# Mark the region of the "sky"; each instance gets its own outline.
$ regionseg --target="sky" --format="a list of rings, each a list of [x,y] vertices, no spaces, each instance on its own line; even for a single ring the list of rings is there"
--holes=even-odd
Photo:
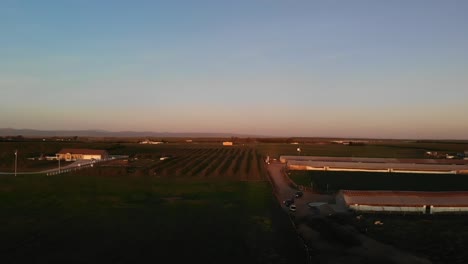
[[[338,137],[436,139],[468,139],[468,0],[406,0],[400,1],[374,0],[362,1],[262,0],[212,1],[198,0],[142,1],[96,0],[18,1],[2,0],[0,7],[0,128],[21,128],[51,130],[75,130],[96,129],[114,131],[193,132],[234,133],[292,137]]]

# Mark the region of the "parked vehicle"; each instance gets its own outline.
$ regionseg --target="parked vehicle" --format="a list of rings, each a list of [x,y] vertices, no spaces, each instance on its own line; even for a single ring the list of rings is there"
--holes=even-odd
[[[283,201],[283,204],[288,207],[294,203],[294,199],[290,198],[292,199],[287,199]]]
[[[302,197],[303,196],[303,192],[302,191],[298,191],[295,193],[295,197],[298,198]]]
[[[291,204],[289,207],[289,210],[294,212],[295,210],[296,212],[296,205],[295,204]]]

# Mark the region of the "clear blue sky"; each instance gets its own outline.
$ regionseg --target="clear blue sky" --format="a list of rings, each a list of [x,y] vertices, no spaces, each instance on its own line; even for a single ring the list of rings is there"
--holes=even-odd
[[[284,136],[319,136],[344,137],[468,139],[468,1],[442,0],[296,1],[277,0],[214,1],[96,1],[92,0],[72,1],[4,1],[0,1],[0,127],[43,129],[101,129],[113,131],[224,132]]]

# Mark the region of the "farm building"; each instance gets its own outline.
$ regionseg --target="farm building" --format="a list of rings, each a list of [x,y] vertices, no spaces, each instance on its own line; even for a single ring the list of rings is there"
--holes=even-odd
[[[453,213],[468,213],[468,192],[428,192],[406,191],[365,191],[341,190],[336,197],[337,202],[345,206],[350,209],[361,212],[376,212],[380,213],[384,212],[395,213],[409,213],[430,214]]]
[[[143,140],[145,141],[140,141],[139,144],[163,144],[163,142],[159,141]]]
[[[230,141],[229,141],[222,142],[222,145],[225,146],[232,146],[233,144],[234,143]]]
[[[63,149],[58,153],[56,155],[57,159],[69,161],[78,160],[90,160],[94,159],[97,160],[107,159],[108,158],[108,154],[106,150],[88,149]]]
[[[468,161],[464,160],[427,159],[408,159],[386,158],[343,157],[308,156],[280,156],[280,162],[287,164],[288,169],[295,170],[308,170],[331,171],[353,171],[376,172],[414,173],[449,174],[464,173],[468,173]]]

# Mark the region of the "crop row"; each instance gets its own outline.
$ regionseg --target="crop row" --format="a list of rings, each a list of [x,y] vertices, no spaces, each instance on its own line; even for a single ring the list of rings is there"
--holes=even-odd
[[[203,148],[177,149],[178,155],[166,160],[159,161],[154,161],[149,167],[149,171],[153,171],[155,174],[167,177],[210,177],[237,178],[241,180],[257,180],[264,179],[263,174],[266,173],[261,155],[256,149],[248,147],[213,147],[209,148]]]

